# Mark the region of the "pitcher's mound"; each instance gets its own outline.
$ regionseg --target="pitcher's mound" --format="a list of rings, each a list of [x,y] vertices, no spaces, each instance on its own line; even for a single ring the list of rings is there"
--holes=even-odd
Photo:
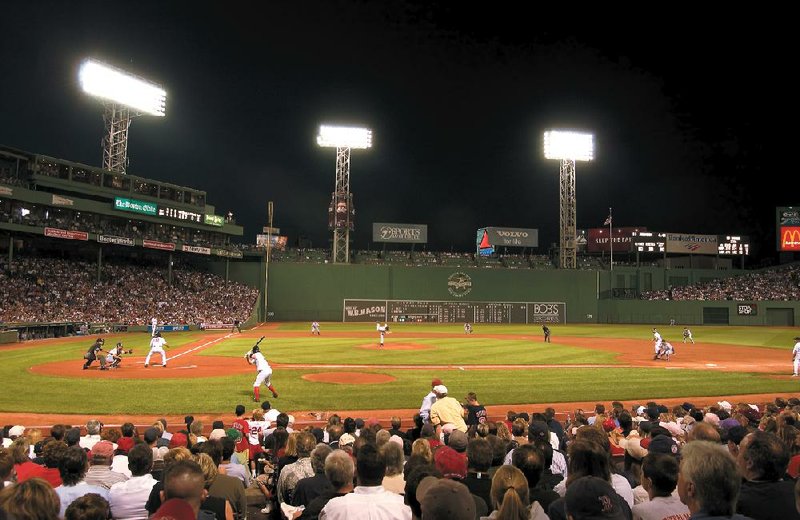
[[[424,350],[434,348],[430,345],[411,343],[386,343],[383,348],[383,350]],[[358,345],[356,348],[372,350],[380,350],[378,343],[369,343],[367,344]]]
[[[356,372],[327,372],[325,373],[306,374],[301,377],[307,381],[340,384],[370,384],[387,383],[395,381],[395,377],[383,374]]]

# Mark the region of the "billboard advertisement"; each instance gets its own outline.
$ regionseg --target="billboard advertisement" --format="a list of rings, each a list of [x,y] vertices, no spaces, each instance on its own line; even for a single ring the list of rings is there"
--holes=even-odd
[[[154,203],[133,199],[119,197],[115,197],[114,204],[114,209],[119,210],[155,216],[157,213],[157,205]]]
[[[413,224],[387,223],[373,223],[372,241],[376,242],[397,243],[427,243],[427,225]]]
[[[800,207],[778,207],[776,210],[776,222],[777,250],[783,252],[789,252],[800,251]]]
[[[666,253],[673,253],[716,255],[718,252],[718,235],[683,234],[685,233],[666,233]]]
[[[518,228],[492,227],[486,227],[486,232],[490,244],[495,247],[501,246],[512,247],[538,247],[538,229]]]
[[[588,253],[611,252],[613,243],[613,251],[618,252],[630,252],[634,251],[634,245],[633,236],[635,232],[642,231],[646,231],[647,227],[621,227],[617,228],[613,228],[613,239],[609,237],[611,234],[608,228],[589,228],[586,243],[586,249]]]

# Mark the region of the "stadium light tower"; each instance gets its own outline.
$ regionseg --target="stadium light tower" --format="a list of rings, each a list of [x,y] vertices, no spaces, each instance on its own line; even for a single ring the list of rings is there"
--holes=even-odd
[[[555,159],[560,160],[559,194],[560,198],[560,268],[576,269],[576,201],[575,178],[575,161],[593,161],[594,145],[594,134],[570,131],[550,130],[544,133],[544,153],[546,159]]]
[[[355,212],[350,187],[350,155],[351,149],[366,149],[372,147],[372,131],[366,128],[321,125],[317,139],[317,144],[322,147],[336,148],[336,173],[335,188],[329,208],[329,227],[333,232],[332,263],[349,263],[349,234],[354,226],[354,216]]]
[[[104,119],[106,130],[103,140],[103,169],[125,173],[128,164],[127,151],[128,132],[132,117],[144,114],[162,117],[165,115],[165,105],[166,93],[160,86],[101,62],[88,58],[81,65],[79,71],[79,81],[84,92],[103,100],[105,108]]]

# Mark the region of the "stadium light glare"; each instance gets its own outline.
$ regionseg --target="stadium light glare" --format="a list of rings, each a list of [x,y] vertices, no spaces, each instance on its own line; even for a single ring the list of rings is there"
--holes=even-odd
[[[346,148],[365,149],[372,147],[372,131],[366,128],[322,125],[321,124],[317,138],[317,144],[322,147]]]
[[[83,91],[90,95],[111,101],[150,115],[163,117],[165,113],[166,92],[160,86],[93,59],[87,59],[81,65],[79,71],[79,80]]]
[[[577,161],[590,161],[594,159],[594,134],[569,131],[549,130],[544,133],[544,154],[546,159],[565,159]]]

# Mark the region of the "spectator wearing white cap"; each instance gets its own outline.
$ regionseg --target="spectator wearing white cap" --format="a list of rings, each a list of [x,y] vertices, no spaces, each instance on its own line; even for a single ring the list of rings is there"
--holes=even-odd
[[[436,396],[436,402],[431,406],[430,419],[432,424],[436,426],[439,437],[442,438],[442,428],[446,425],[452,425],[452,428],[467,433],[467,427],[464,418],[466,411],[456,399],[448,396],[448,389],[443,385],[437,385],[432,389]]]

